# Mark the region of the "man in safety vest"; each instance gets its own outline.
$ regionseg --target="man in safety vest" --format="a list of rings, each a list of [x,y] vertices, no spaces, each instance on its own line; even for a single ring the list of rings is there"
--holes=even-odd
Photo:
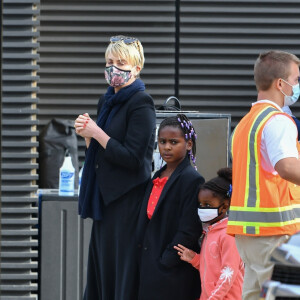
[[[292,118],[281,110],[281,107],[295,103],[299,96],[299,69],[300,61],[295,55],[281,51],[269,51],[259,55],[254,68],[254,77],[258,93],[257,102],[253,103],[250,111],[239,123],[232,134],[231,145],[233,176],[233,190],[230,209],[227,233],[235,236],[237,247],[241,257],[245,264],[245,273],[243,291],[243,300],[258,300],[263,281],[270,278],[274,265],[269,261],[271,253],[278,245],[286,241],[289,236],[300,230],[300,178],[300,172],[299,147],[297,139],[298,134],[296,125]]]

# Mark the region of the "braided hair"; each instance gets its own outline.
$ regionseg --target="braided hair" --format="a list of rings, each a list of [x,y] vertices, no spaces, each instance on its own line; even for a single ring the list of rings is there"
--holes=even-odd
[[[160,124],[158,131],[158,136],[160,132],[164,127],[170,126],[179,128],[182,132],[183,136],[184,137],[186,141],[191,140],[192,142],[192,148],[187,154],[192,161],[194,165],[195,169],[197,169],[196,166],[196,143],[197,135],[191,121],[189,120],[185,114],[178,114],[175,116],[169,117],[163,120]]]
[[[218,176],[208,181],[202,185],[200,186],[200,190],[206,189],[211,190],[216,197],[223,201],[227,199],[229,199],[230,200],[232,192],[232,169],[230,168],[222,168],[217,172]]]

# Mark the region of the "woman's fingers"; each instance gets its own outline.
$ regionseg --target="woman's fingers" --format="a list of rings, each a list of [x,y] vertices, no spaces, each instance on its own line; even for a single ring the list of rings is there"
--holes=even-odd
[[[75,129],[80,129],[78,130],[85,128],[87,125],[90,119],[87,113],[86,116],[82,115],[79,115],[75,121],[74,125]]]

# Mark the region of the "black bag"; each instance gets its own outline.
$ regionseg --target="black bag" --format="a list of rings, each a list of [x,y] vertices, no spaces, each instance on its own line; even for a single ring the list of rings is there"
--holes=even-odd
[[[174,96],[169,96],[171,97],[167,98],[163,105],[160,106],[156,108],[156,110],[169,111],[181,111],[181,105],[179,99]],[[169,103],[170,100],[174,100],[174,104],[173,105]]]
[[[66,149],[68,149],[72,159],[72,163],[75,169],[75,188],[78,188],[78,146],[77,137],[74,126],[74,121],[54,118],[48,123],[41,132],[39,136],[39,188],[55,189],[59,189],[59,170],[63,163]]]

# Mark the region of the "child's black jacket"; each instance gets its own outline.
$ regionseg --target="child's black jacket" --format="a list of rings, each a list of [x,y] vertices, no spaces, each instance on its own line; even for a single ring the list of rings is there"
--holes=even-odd
[[[192,167],[188,158],[186,157],[183,162],[179,165],[168,180],[162,192],[152,217],[150,221],[147,216],[147,207],[148,201],[153,185],[152,181],[148,184],[142,205],[137,226],[137,238],[139,250],[140,281],[139,300],[152,300],[156,299],[173,300],[195,300],[199,296],[200,286],[200,282],[199,271],[195,269],[189,264],[180,260],[176,250],[172,247],[179,243],[191,249],[197,250],[198,246],[198,240],[202,231],[202,227],[197,212],[197,192],[199,185],[204,182],[204,178]],[[165,167],[154,175],[153,179],[158,178]]]

